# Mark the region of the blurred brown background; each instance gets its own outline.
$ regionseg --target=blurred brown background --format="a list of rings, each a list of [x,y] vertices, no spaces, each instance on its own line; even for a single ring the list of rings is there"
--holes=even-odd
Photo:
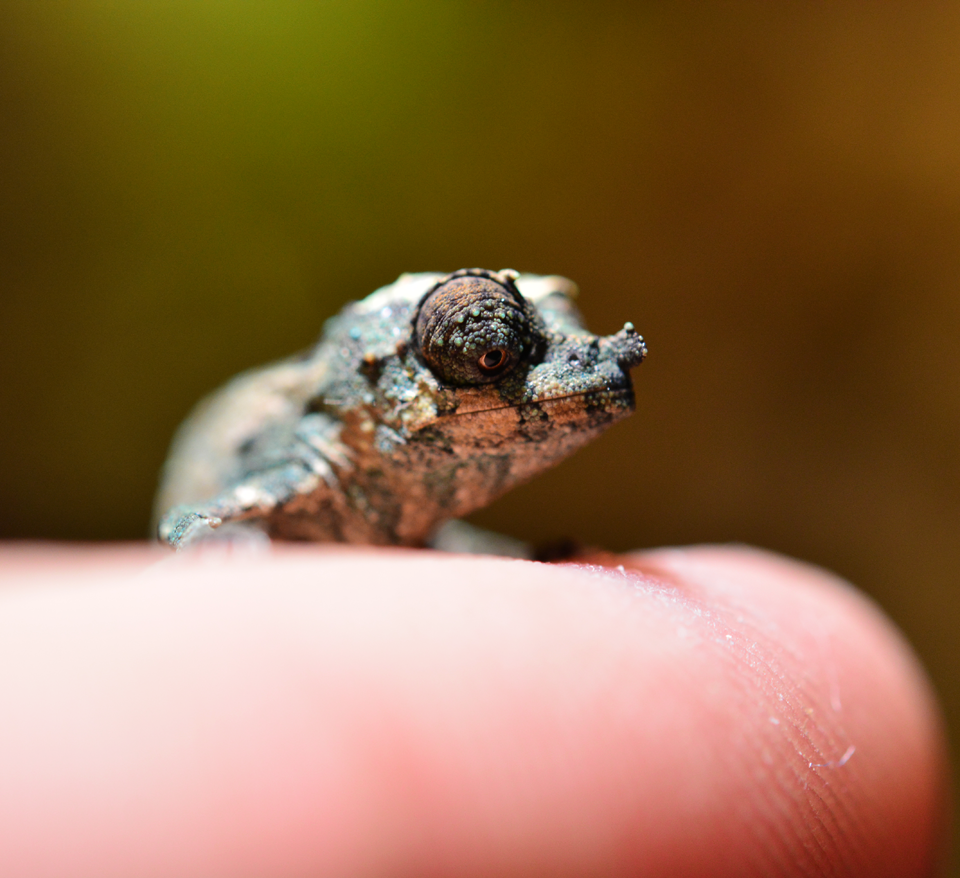
[[[171,432],[196,399],[231,374],[309,345],[330,313],[408,270],[448,270],[474,265],[567,275],[581,284],[581,306],[595,332],[612,333],[628,318],[646,335],[652,353],[637,377],[638,413],[574,459],[475,517],[478,523],[534,540],[569,535],[612,548],[734,539],[769,547],[834,569],[874,596],[907,634],[931,672],[953,730],[960,728],[960,598],[960,7],[955,4],[647,6],[631,3],[270,2],[7,2],[0,17],[0,537],[133,540],[145,535],[156,478]]]

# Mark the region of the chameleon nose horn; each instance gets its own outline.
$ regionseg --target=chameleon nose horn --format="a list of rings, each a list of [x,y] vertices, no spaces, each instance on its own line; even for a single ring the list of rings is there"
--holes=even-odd
[[[604,350],[604,356],[613,357],[621,368],[628,369],[641,364],[647,353],[647,347],[642,337],[635,329],[632,323],[627,322],[621,330],[600,340],[601,345]]]

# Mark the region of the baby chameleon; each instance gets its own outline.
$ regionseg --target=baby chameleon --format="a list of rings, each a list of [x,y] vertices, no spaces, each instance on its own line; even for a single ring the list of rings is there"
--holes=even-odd
[[[629,370],[646,356],[646,344],[630,323],[613,335],[601,338],[586,331],[571,300],[577,288],[565,278],[466,268],[451,274],[407,274],[329,320],[319,343],[305,354],[241,375],[200,403],[176,435],[157,500],[159,539],[178,549],[230,524],[224,531],[257,529],[275,539],[425,546],[443,523],[467,514],[561,460],[635,408]]]

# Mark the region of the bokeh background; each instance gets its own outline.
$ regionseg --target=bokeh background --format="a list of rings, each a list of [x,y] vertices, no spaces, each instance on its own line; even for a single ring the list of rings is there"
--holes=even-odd
[[[329,314],[404,272],[478,266],[564,274],[580,283],[582,308],[593,330],[609,334],[631,319],[647,338],[652,354],[637,373],[638,413],[561,467],[475,516],[477,523],[536,541],[568,536],[613,549],[706,541],[745,541],[835,569],[874,597],[903,629],[930,671],[956,739],[960,712],[960,10],[958,4],[681,4],[526,2],[121,2],[4,0],[0,16],[0,538],[125,540],[145,537],[156,478],[171,433],[194,401],[235,372],[308,346]]]

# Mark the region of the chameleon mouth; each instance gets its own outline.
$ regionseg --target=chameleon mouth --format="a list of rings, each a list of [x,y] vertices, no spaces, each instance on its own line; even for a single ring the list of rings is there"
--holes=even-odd
[[[516,403],[507,403],[479,408],[459,409],[444,416],[454,418],[507,409],[520,409],[550,404],[584,400],[589,397],[596,397],[586,402],[585,408],[605,408],[611,405],[615,408],[624,411],[632,411],[634,406],[634,391],[630,388],[621,388],[617,389],[594,389],[559,395],[526,400]]]

